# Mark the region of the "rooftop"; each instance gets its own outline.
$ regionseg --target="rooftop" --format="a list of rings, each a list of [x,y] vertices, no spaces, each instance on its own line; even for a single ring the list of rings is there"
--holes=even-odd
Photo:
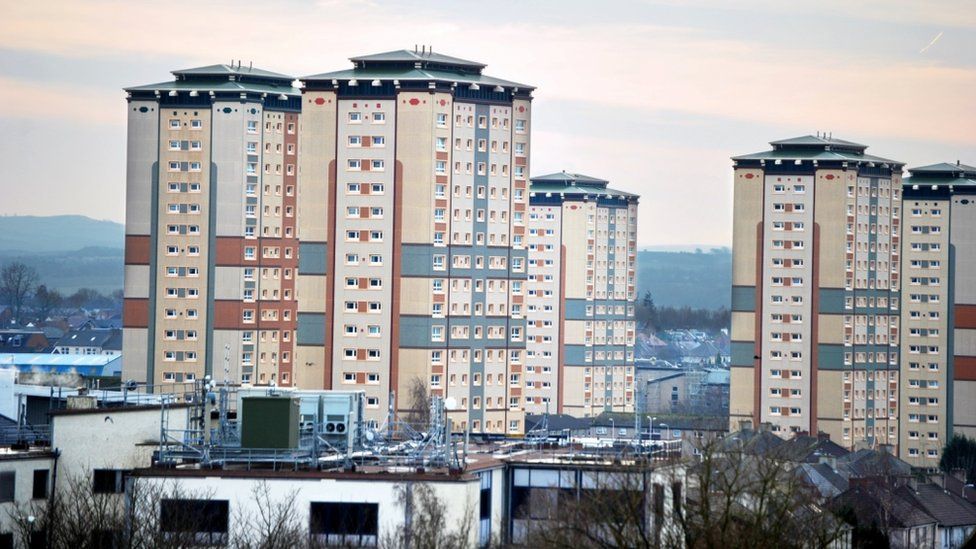
[[[453,84],[467,84],[472,89],[477,89],[481,86],[490,86],[499,92],[520,90],[526,93],[535,90],[533,86],[496,78],[482,74],[485,64],[449,56],[424,49],[420,51],[398,50],[374,54],[352,57],[354,68],[305,76],[300,79],[306,82],[343,81],[350,85],[359,85],[358,80],[394,80],[396,84],[400,82],[429,82],[436,81]]]
[[[562,195],[573,195],[615,198],[638,198],[638,195],[608,188],[609,181],[581,174],[564,171],[531,178],[530,193],[556,193]]]
[[[903,180],[903,186],[918,185],[935,185],[944,184],[955,185],[976,186],[976,167],[963,164],[957,161],[956,163],[940,163],[908,169],[910,175]]]
[[[207,93],[212,92],[266,93],[271,94],[300,95],[300,90],[292,86],[295,77],[250,66],[218,64],[206,66],[172,71],[175,79],[171,81],[125,88],[126,92],[203,92]]]
[[[779,140],[770,142],[772,150],[732,157],[733,161],[778,160],[851,161],[890,164],[896,167],[901,167],[905,163],[871,155],[865,153],[867,146],[854,142],[817,135],[807,135],[798,137]]]

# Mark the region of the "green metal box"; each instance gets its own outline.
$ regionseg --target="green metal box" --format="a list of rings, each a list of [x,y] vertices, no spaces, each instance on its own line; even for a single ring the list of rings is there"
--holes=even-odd
[[[299,428],[300,408],[299,399],[280,396],[247,396],[241,400],[241,448],[291,449],[299,446]]]

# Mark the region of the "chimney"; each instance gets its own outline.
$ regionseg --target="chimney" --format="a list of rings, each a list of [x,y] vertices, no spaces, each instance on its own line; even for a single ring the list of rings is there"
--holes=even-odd
[[[760,424],[760,427],[759,431],[762,432],[771,432],[772,430],[772,423],[770,422],[764,422]]]
[[[818,431],[817,436],[818,442],[829,442],[830,440],[830,434],[822,431]]]
[[[740,420],[739,423],[739,431],[745,432],[746,431],[751,431],[752,429],[752,421],[750,420]]]

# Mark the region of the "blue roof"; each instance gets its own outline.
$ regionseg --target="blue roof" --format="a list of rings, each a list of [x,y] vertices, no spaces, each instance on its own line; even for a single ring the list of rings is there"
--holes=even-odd
[[[121,356],[101,355],[84,355],[33,353],[0,353],[0,369],[12,367],[22,372],[29,372],[40,371],[54,373],[77,373],[83,375],[97,376],[106,375],[118,375],[121,370]]]

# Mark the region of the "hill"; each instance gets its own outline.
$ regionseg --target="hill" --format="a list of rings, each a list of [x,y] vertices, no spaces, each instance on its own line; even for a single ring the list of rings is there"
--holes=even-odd
[[[101,221],[78,215],[61,215],[59,216],[0,216],[0,254],[32,254],[48,252],[74,252],[87,247],[111,248],[121,250],[124,246],[124,228],[122,224],[110,221]]]
[[[708,252],[693,252],[637,251],[637,279],[638,299],[641,299],[646,291],[650,291],[656,304],[660,306],[668,306],[716,309],[722,307],[731,307],[731,251],[727,248],[715,248]]]

